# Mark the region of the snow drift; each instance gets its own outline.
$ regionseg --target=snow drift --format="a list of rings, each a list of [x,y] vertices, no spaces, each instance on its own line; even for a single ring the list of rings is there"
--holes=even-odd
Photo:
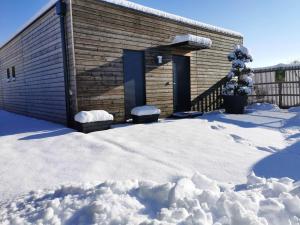
[[[175,183],[156,184],[152,182],[133,180],[121,182],[108,181],[98,185],[63,186],[53,191],[43,191],[33,192],[19,199],[12,201],[1,207],[0,218],[1,224],[18,224],[23,225],[36,224],[50,225],[105,224],[141,224],[145,225],[156,224],[196,224],[207,225],[211,224],[218,225],[226,224],[237,225],[265,225],[300,224],[300,184],[288,178],[276,179],[267,179],[256,177],[253,173],[248,176],[248,181],[244,189],[239,191],[210,179],[203,175],[197,173],[191,178],[181,178]]]
[[[113,115],[109,114],[107,111],[101,110],[93,110],[91,111],[82,111],[76,114],[74,118],[75,120],[76,121],[80,123],[86,123],[102,121],[109,121],[114,119]]]
[[[160,114],[161,112],[161,110],[154,106],[148,105],[144,105],[146,106],[142,106],[136,107],[131,110],[131,114],[133,115],[140,116],[151,115]]]
[[[257,225],[300,224],[300,182],[294,182],[300,180],[299,169],[300,111],[299,107],[281,111],[277,106],[268,104],[255,104],[247,108],[247,115],[232,115],[219,112],[208,113],[196,119],[176,120],[161,120],[160,123],[144,125],[119,125],[108,131],[84,135],[56,124],[10,113],[0,110],[0,174],[1,178],[0,193],[0,225],[7,225],[48,225],[133,224],[151,225],[189,224],[206,225]],[[257,176],[252,173],[246,178],[253,169]],[[112,179],[117,180],[101,182]]]

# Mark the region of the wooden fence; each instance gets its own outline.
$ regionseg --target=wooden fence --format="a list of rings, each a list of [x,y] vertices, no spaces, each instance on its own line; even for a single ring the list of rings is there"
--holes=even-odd
[[[291,65],[287,66],[280,66],[253,70],[255,74],[254,78],[254,87],[252,95],[249,96],[248,101],[249,104],[258,102],[262,103],[263,102],[275,104],[282,108],[287,108],[300,105],[300,65]],[[191,109],[195,111],[207,112],[223,108],[222,91],[223,87],[227,80],[227,78],[225,77],[218,82],[206,91],[193,100]]]
[[[254,88],[253,95],[249,96],[249,103],[261,102],[265,102],[269,103],[276,104],[281,108],[287,108],[300,105],[300,66],[288,65],[290,66],[281,66],[259,69],[257,69],[253,72],[255,73],[254,80]]]

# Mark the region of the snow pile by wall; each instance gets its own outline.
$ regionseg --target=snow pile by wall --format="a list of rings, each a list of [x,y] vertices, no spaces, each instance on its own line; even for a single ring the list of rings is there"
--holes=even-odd
[[[131,114],[137,116],[153,115],[160,114],[161,112],[161,110],[154,106],[148,105],[144,105],[146,106],[142,106],[136,107],[131,110]]]
[[[179,35],[174,38],[173,43],[174,44],[180,43],[182,42],[186,42],[188,41],[197,43],[205,48],[211,48],[212,44],[212,43],[211,39],[203,37],[193,35],[189,34],[185,35]]]
[[[1,206],[0,219],[0,224],[19,224],[25,225],[34,224],[53,225],[70,224],[74,225],[81,224],[141,224],[145,225],[164,224],[174,224],[229,225],[265,225],[269,224],[276,225],[288,224],[292,225],[300,223],[300,184],[288,178],[276,179],[266,179],[257,177],[253,174],[248,176],[248,181],[243,190],[235,191],[227,185],[222,185],[200,174],[196,174],[191,178],[182,178],[175,183],[157,184],[150,182],[131,180],[133,181],[116,182],[108,181],[96,186],[87,185],[75,186],[64,186],[54,191],[44,192],[33,192],[24,197]]]
[[[114,119],[113,115],[109,114],[107,111],[101,110],[93,110],[91,111],[82,111],[76,114],[74,118],[75,120],[76,121],[80,123],[85,123],[101,121],[109,121]]]

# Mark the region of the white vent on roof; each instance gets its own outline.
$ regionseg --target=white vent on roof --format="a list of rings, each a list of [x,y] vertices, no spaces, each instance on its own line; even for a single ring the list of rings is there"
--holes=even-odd
[[[203,37],[193,35],[189,34],[185,34],[187,35],[179,35],[175,37],[172,43],[172,44],[176,44],[186,42],[192,42],[204,48],[211,48],[212,44],[212,43],[211,39]]]

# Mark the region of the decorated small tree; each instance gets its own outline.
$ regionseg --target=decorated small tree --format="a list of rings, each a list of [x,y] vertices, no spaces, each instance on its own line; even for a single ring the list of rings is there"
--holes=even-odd
[[[239,95],[243,96],[251,94],[253,87],[253,82],[252,78],[254,74],[253,73],[252,69],[248,68],[245,63],[252,62],[252,57],[249,53],[248,49],[245,47],[240,45],[236,45],[235,50],[228,55],[228,60],[232,63],[232,67],[231,71],[227,74],[228,81],[225,85],[223,91],[223,95]]]
[[[228,56],[228,60],[232,63],[232,67],[231,71],[227,75],[228,80],[225,85],[223,89],[223,93],[224,105],[227,113],[244,113],[244,108],[247,103],[247,96],[251,94],[253,87],[253,82],[252,78],[254,74],[252,70],[246,66],[246,63],[252,62],[252,57],[249,53],[248,49],[241,45],[237,45],[233,51]]]

